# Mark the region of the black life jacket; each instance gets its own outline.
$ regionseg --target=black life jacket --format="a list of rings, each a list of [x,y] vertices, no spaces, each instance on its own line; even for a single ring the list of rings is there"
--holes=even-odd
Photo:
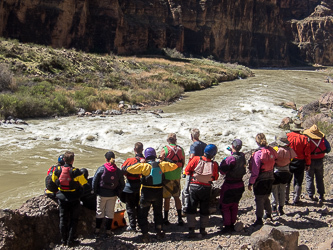
[[[242,179],[242,178],[246,173],[246,167],[245,169],[246,160],[244,156],[244,155],[239,154],[235,153],[231,155],[235,158],[236,162],[236,163],[226,174],[226,178],[229,179],[229,178],[234,179]]]
[[[112,189],[110,190],[116,189],[119,183],[119,178],[118,171],[109,171],[104,165],[104,171],[102,175],[101,174],[100,183],[100,187],[107,189]]]

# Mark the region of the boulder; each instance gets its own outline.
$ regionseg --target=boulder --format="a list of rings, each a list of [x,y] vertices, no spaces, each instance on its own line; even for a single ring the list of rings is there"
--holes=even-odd
[[[290,128],[289,124],[292,123],[292,119],[289,117],[284,117],[279,126],[279,128],[285,129],[286,130]]]
[[[296,104],[293,102],[282,102],[280,105],[286,108],[291,108],[289,109],[297,110]]]
[[[268,225],[264,225],[259,231],[255,232],[251,235],[253,249],[268,250],[280,250],[278,249],[294,250],[298,249],[298,241],[299,233],[298,231],[286,226],[282,226],[274,227]]]
[[[328,92],[323,94],[322,94],[320,98],[319,99],[319,105],[322,106],[330,107],[330,108],[332,107],[333,99],[333,92]]]

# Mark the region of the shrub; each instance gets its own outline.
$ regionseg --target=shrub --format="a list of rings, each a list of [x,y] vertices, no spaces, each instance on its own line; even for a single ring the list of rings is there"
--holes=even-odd
[[[0,91],[7,90],[8,90],[12,89],[14,81],[13,79],[13,75],[9,69],[7,65],[3,64],[0,64]]]

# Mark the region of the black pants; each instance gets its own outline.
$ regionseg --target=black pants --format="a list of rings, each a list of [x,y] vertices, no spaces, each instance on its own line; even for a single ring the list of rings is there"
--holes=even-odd
[[[148,214],[151,206],[152,204],[153,208],[155,227],[156,231],[161,231],[162,229],[163,218],[162,214],[163,198],[163,188],[152,188],[142,187],[140,201],[140,206],[138,220],[139,226],[141,229],[142,234],[148,233]]]
[[[136,228],[137,218],[139,211],[140,205],[139,207],[140,196],[139,192],[136,192],[132,193],[123,193],[124,197],[125,195],[126,204],[126,208],[129,220],[130,226],[135,229]]]
[[[59,212],[60,222],[59,226],[62,239],[62,243],[66,243],[73,240],[75,235],[78,222],[80,206],[80,201],[78,200],[68,201],[58,199],[59,207]]]
[[[294,180],[293,185],[296,186],[300,186],[301,188],[303,181],[304,177],[305,165],[305,160],[300,160],[294,159],[290,164],[290,171],[294,177]],[[291,176],[289,183],[290,185],[292,178],[292,177]]]
[[[197,212],[198,205],[200,204],[200,214],[203,215],[209,215],[209,209],[210,195],[211,187],[209,186],[200,185],[194,184],[190,184],[190,200],[186,213],[191,214],[196,214]]]

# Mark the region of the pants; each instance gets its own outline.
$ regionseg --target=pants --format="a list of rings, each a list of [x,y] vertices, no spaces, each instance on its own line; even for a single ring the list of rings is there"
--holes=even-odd
[[[294,159],[290,164],[290,171],[292,174],[292,175],[294,178],[293,187],[294,185],[294,196],[293,200],[294,202],[298,202],[300,200],[300,196],[302,189],[302,185],[304,177],[305,165],[305,160],[300,160]],[[292,177],[291,177],[287,185],[286,190],[286,201],[289,201],[289,194]]]
[[[155,228],[157,232],[162,230],[163,217],[162,213],[163,201],[163,188],[156,188],[142,187],[141,192],[140,203],[140,207],[138,215],[138,220],[139,226],[141,229],[142,234],[144,234],[148,233],[148,215],[151,205],[153,206],[153,210],[154,218]]]
[[[114,217],[114,210],[117,197],[118,196],[109,197],[105,197],[97,195],[96,202],[97,202],[96,211],[96,218],[103,218],[105,217],[109,219],[113,219]]]
[[[256,214],[257,218],[262,218],[265,210],[267,214],[272,214],[272,209],[270,204],[269,195],[270,194],[265,194],[267,195],[255,195],[256,209]]]
[[[209,215],[209,207],[210,197],[211,187],[209,186],[200,185],[196,184],[190,184],[190,192],[189,203],[186,211],[188,223],[188,227],[193,228],[195,227],[195,216],[197,212],[198,205],[200,204],[200,227],[204,228],[207,227]]]
[[[71,241],[74,239],[78,222],[79,215],[80,209],[80,203],[79,199],[71,201],[61,200],[59,198],[58,202],[59,206],[59,212],[60,222],[59,226],[62,239],[62,243],[68,243],[66,242]]]
[[[126,209],[128,216],[130,226],[135,229],[136,228],[137,220],[138,215],[140,206],[139,207],[140,196],[139,192],[135,192],[133,193],[124,193],[124,194],[126,197]]]
[[[272,187],[272,206],[284,206],[286,194],[286,184],[274,184]]]
[[[309,196],[313,196],[315,194],[314,177],[316,178],[317,193],[322,196],[325,192],[324,183],[324,176],[323,178],[324,172],[323,163],[323,159],[312,159],[310,168],[306,173],[306,189]]]

